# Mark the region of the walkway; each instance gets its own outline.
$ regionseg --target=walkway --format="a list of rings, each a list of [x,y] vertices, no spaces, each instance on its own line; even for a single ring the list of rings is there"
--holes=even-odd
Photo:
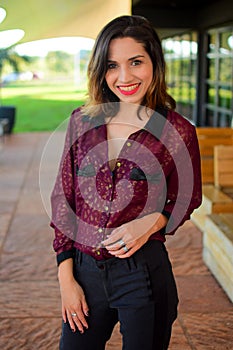
[[[0,300],[0,350],[57,350],[60,328],[60,310],[59,289],[57,281],[55,257],[51,245],[53,233],[48,224],[49,220],[41,200],[38,177],[41,155],[49,135],[45,133],[11,135],[7,138],[3,149],[0,153],[0,283],[1,287]],[[202,247],[201,234],[191,222],[187,222],[173,237],[168,237],[167,246],[173,264],[180,297],[179,316],[174,326],[169,350],[233,350],[233,306],[223,291],[202,262]],[[122,350],[117,326],[106,350]],[[53,164],[48,164],[48,177],[53,168]]]

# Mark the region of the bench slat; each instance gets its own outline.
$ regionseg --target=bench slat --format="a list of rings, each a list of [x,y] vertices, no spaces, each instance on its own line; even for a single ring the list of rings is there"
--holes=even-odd
[[[227,187],[233,187],[233,146],[224,146],[220,145],[222,146],[215,146],[214,149],[214,182],[215,186],[222,188]]]
[[[221,145],[233,146],[233,128],[223,128],[201,127],[196,128],[198,138],[201,157],[202,175],[202,180],[203,184],[214,184],[214,147]]]

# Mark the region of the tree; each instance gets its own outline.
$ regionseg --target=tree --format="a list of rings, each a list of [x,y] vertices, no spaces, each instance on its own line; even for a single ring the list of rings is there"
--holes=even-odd
[[[11,46],[11,47],[0,49],[0,85],[2,81],[2,74],[4,66],[7,62],[13,68],[15,72],[19,72],[20,68],[20,64],[21,62],[25,62],[29,63],[30,61],[30,57],[26,56],[21,56],[17,54],[14,50],[14,46]]]
[[[74,60],[72,55],[68,53],[61,51],[52,51],[48,53],[46,57],[46,62],[48,69],[49,67],[50,72],[60,73],[64,73],[68,74],[73,71]]]
[[[26,56],[21,56],[17,54],[14,50],[13,46],[10,46],[12,47],[1,49],[0,50],[0,119],[7,120],[7,128],[6,133],[11,133],[14,125],[15,119],[15,107],[11,106],[1,106],[2,104],[1,88],[2,84],[2,74],[4,66],[7,62],[10,66],[12,66],[15,72],[19,72],[21,62],[30,62],[30,58]]]

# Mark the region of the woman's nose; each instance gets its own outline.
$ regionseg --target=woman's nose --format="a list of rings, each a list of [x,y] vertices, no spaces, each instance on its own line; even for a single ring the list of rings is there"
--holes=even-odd
[[[119,79],[122,83],[126,83],[130,81],[131,77],[130,69],[127,67],[121,67],[119,74]]]

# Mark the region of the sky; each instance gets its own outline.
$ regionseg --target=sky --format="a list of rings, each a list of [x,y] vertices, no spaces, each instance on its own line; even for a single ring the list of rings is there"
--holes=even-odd
[[[71,54],[76,54],[80,50],[91,50],[94,44],[94,40],[89,38],[77,37],[63,37],[61,38],[57,38],[40,40],[32,42],[20,44],[15,47],[16,52],[20,55],[34,56],[38,56],[42,57],[46,56],[49,51],[63,51],[67,52]]]
[[[45,57],[49,51],[64,51],[71,54],[76,54],[80,50],[91,50],[94,44],[94,40],[89,38],[77,37],[64,37],[60,38],[54,38],[35,41],[16,45],[14,50],[20,55]],[[18,30],[9,30],[0,32],[0,49],[9,47],[22,38],[22,31]]]

